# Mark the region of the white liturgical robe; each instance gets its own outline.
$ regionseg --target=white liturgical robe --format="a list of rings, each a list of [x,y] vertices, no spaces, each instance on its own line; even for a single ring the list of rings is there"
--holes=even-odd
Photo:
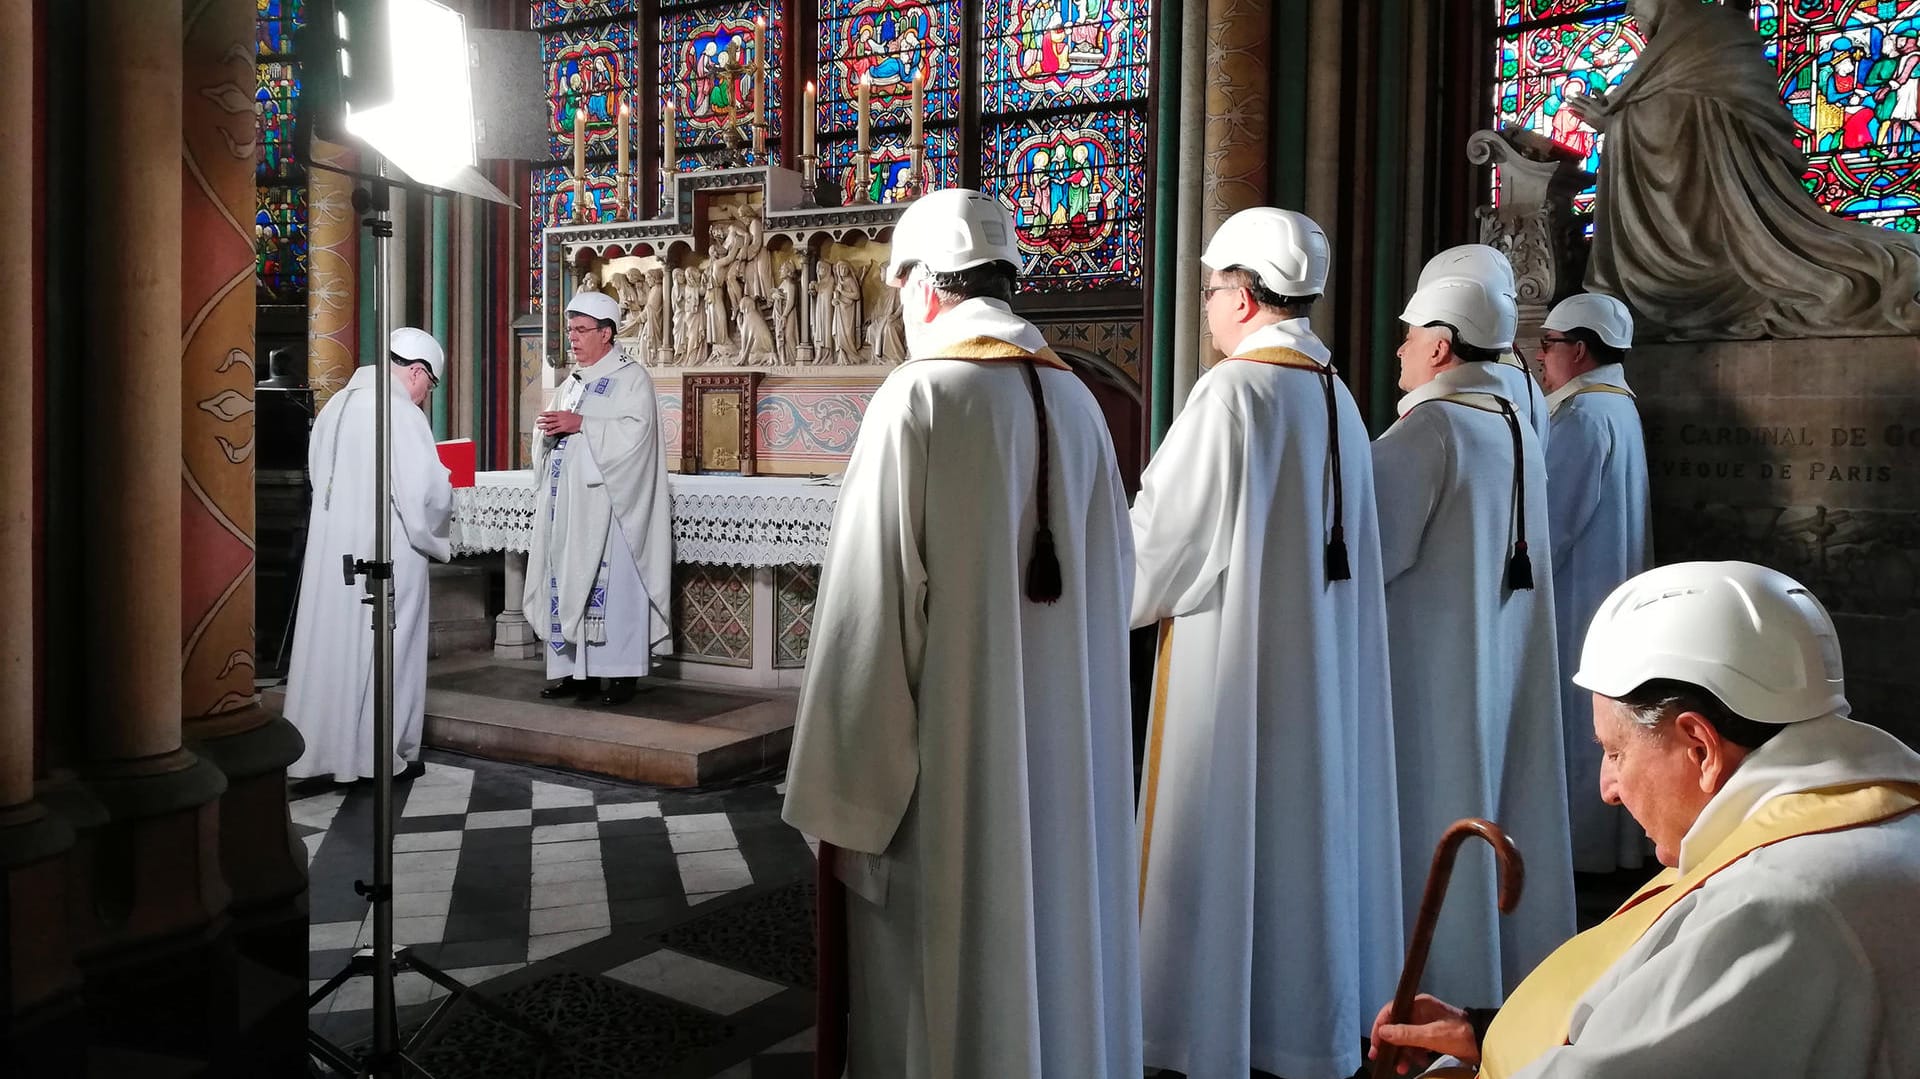
[[[583,417],[580,433],[559,438],[536,437],[533,473],[538,496],[523,601],[535,634],[546,642],[548,677],[627,677],[648,675],[652,656],[671,651],[669,609],[672,565],[670,498],[653,383],[646,370],[618,349],[567,377],[554,392],[550,409],[576,411]]]
[[[1571,682],[1590,621],[1606,597],[1621,583],[1649,568],[1651,547],[1647,465],[1640,418],[1620,364],[1607,364],[1575,378],[1549,396],[1555,436],[1546,453],[1555,602],[1574,870],[1601,873],[1643,864],[1645,835],[1623,807],[1604,804],[1599,793],[1600,753],[1592,737],[1591,694]]]
[[[303,753],[287,774],[299,778],[329,775],[342,782],[374,776],[371,607],[363,603],[365,588],[342,581],[342,556],[372,559],[375,525],[373,508],[376,369],[362,366],[318,413],[309,442],[309,471],[313,492],[284,709],[307,743]],[[429,560],[448,560],[452,495],[447,471],[439,459],[428,419],[396,381],[391,390],[391,541],[394,605],[394,771],[418,757],[423,725],[427,675]]]
[[[1133,623],[1163,625],[1141,795],[1142,863],[1141,934],[1145,1062],[1203,1079],[1244,1079],[1252,1068],[1297,1079],[1346,1079],[1359,1066],[1359,1048],[1379,1002],[1391,997],[1404,951],[1384,587],[1367,431],[1344,383],[1332,380],[1340,453],[1340,508],[1351,579],[1329,580],[1325,557],[1335,512],[1326,384],[1317,369],[1332,359],[1303,318],[1257,330],[1201,378],[1147,469],[1132,512],[1136,557]]]
[[[1667,1076],[1709,1079],[1792,1076],[1808,1079],[1908,1079],[1920,1073],[1920,938],[1913,925],[1920,888],[1920,813],[1910,812],[1873,824],[1801,835],[1761,847],[1713,875],[1666,911],[1574,1005],[1567,1040],[1517,1073],[1514,1079],[1612,1079],[1623,1076]],[[1788,726],[1739,765],[1727,786],[1714,795],[1684,839],[1677,869],[1684,874],[1771,801],[1791,795],[1876,782],[1920,784],[1920,758],[1889,734],[1849,719],[1829,716]]]
[[[1132,572],[1126,503],[1107,426],[1091,393],[1069,371],[1039,366],[1048,422],[1049,527],[1061,562],[1063,593],[1052,605],[1028,601],[1022,587],[1036,528],[1036,409],[1018,356],[1054,357],[1037,330],[996,301],[972,299],[939,314],[873,396],[845,473],[822,576],[788,775],[784,819],[841,850],[836,872],[848,885],[849,1079],[995,1079],[1140,1076],[1139,994],[1127,628]]]
[[[1510,359],[1490,365],[1487,369],[1501,382],[1521,421],[1532,428],[1543,451],[1551,448],[1551,407],[1539,383],[1523,361],[1515,355],[1509,354]]]
[[[1526,858],[1526,883],[1518,910],[1504,918],[1495,910],[1496,878],[1491,854],[1476,844],[1461,854],[1435,935],[1423,989],[1462,1006],[1493,1006],[1543,957],[1573,933],[1575,925],[1547,523],[1545,468],[1531,427],[1519,417],[1525,528],[1535,587],[1509,589],[1508,560],[1517,537],[1512,427],[1496,406],[1506,386],[1483,362],[1454,366],[1400,400],[1400,418],[1376,443],[1373,451],[1387,597],[1407,919],[1416,913],[1434,845],[1451,822],[1464,817],[1486,817],[1505,827]]]

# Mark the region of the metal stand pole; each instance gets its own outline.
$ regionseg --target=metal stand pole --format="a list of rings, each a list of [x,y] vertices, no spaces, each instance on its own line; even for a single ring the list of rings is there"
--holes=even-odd
[[[369,197],[355,196],[356,208],[368,213],[365,222],[371,235],[377,333],[382,353],[373,359],[375,408],[374,554],[370,561],[344,555],[346,584],[365,578],[372,620],[374,848],[372,882],[355,881],[355,891],[370,901],[373,926],[373,947],[359,950],[345,967],[309,998],[309,1009],[354,976],[372,978],[373,1040],[364,1059],[356,1063],[350,1054],[316,1034],[309,1033],[310,1056],[340,1073],[377,1079],[398,1079],[407,1074],[432,1077],[408,1056],[399,1041],[393,979],[400,970],[415,970],[449,990],[449,997],[414,1037],[415,1043],[436,1028],[453,1002],[473,992],[443,972],[393,946],[393,920],[394,600],[393,587],[391,481],[392,364],[385,350],[393,329],[389,297],[388,242],[393,234],[385,162],[376,156],[378,179],[371,182]],[[551,1039],[504,1008],[474,993],[471,998],[490,1015],[545,1044]]]

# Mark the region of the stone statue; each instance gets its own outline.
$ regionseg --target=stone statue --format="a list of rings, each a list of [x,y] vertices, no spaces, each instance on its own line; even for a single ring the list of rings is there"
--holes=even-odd
[[[740,305],[738,318],[739,324],[740,364],[750,366],[771,366],[775,361],[775,346],[774,335],[761,306],[765,301],[749,296]]]
[[[601,284],[594,271],[589,269],[583,272],[579,278],[575,293],[597,292],[601,291]]]
[[[785,264],[779,275],[779,282],[774,291],[772,300],[773,326],[776,350],[779,356],[791,363],[801,342],[799,332],[802,301],[800,278],[800,263],[795,259]]]
[[[643,313],[642,324],[645,330],[643,341],[650,355],[667,344],[666,310],[667,310],[665,275],[661,268],[653,268],[646,272],[641,288]]]
[[[708,318],[705,301],[705,293],[696,270],[690,268],[682,271],[685,275],[682,286],[677,291],[682,302],[679,356],[681,366],[700,366],[709,359]]]
[[[832,309],[834,282],[833,264],[821,259],[817,264],[809,332],[814,349],[815,363],[831,363],[832,347]]]
[[[770,299],[774,286],[772,255],[766,247],[763,219],[750,207],[742,207],[735,222],[736,238],[730,246],[739,251],[746,295]]]
[[[835,364],[850,365],[861,363],[862,295],[860,281],[849,263],[835,263],[832,293],[832,348]]]
[[[1594,238],[1585,287],[1620,297],[1633,308],[1646,336],[1696,340],[1920,333],[1920,239],[1828,215],[1801,186],[1804,160],[1794,141],[1794,123],[1781,99],[1777,78],[1745,11],[1691,0],[1631,0],[1627,8],[1649,43],[1620,85],[1610,93],[1571,98],[1568,106],[1608,138],[1599,171]]]
[[[612,281],[615,295],[621,310],[621,318],[617,327],[616,336],[623,339],[632,338],[644,341],[646,336],[643,303],[640,293],[640,287],[644,275],[635,268],[623,274],[614,274]]]
[[[868,322],[867,331],[871,362],[877,364],[897,364],[905,361],[908,355],[904,326],[904,315],[897,288],[885,287],[881,291]]]
[[[731,352],[734,344],[724,281],[720,278],[721,268],[710,263],[703,271],[704,309],[702,313],[705,321],[704,335],[709,346],[716,354],[722,351]],[[713,359],[717,362],[724,362],[717,354]]]

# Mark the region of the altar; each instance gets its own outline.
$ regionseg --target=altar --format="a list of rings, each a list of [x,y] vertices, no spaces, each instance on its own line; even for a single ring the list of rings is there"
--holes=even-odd
[[[805,664],[816,588],[839,491],[833,478],[705,476],[669,476],[675,566],[671,604],[674,652],[660,665],[659,674],[718,684],[761,687],[797,687]],[[455,556],[503,555],[505,566],[505,606],[494,622],[493,651],[501,659],[523,659],[537,656],[540,644],[520,607],[528,549],[531,543],[536,491],[530,470],[477,473],[474,487],[455,490],[451,537]]]

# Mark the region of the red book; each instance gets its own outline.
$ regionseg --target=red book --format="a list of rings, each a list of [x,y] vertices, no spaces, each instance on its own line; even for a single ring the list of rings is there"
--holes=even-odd
[[[443,465],[449,470],[451,486],[457,488],[474,486],[476,469],[476,447],[473,439],[460,439],[436,443],[436,447]]]

